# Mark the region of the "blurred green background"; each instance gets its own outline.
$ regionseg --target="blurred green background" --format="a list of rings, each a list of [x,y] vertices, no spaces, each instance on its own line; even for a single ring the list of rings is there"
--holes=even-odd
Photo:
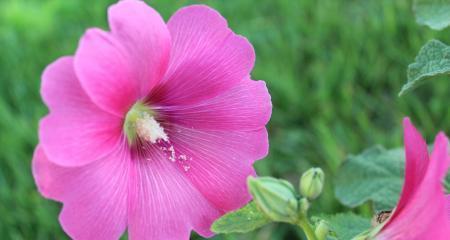
[[[408,114],[430,140],[439,129],[450,131],[450,88],[447,81],[438,81],[427,85],[402,98],[396,97],[406,78],[406,68],[426,40],[436,38],[450,44],[449,30],[437,33],[415,23],[410,0],[276,0],[181,1],[153,0],[148,2],[167,19],[179,7],[194,3],[205,3],[217,9],[227,18],[232,29],[251,40],[258,56],[252,78],[266,80],[273,99],[273,115],[269,125],[271,145],[269,156],[256,164],[259,174],[286,178],[296,184],[301,172],[312,166],[322,166],[327,172],[326,192],[312,210],[318,212],[331,213],[348,211],[333,199],[332,178],[347,155],[379,143],[389,147],[401,146],[401,118]],[[106,28],[106,9],[114,0],[0,0],[0,239],[67,239],[56,220],[60,204],[42,198],[37,191],[32,179],[30,165],[33,149],[37,142],[37,121],[48,112],[39,95],[40,76],[45,66],[60,56],[74,54],[78,40],[86,28],[94,26]],[[301,233],[289,226],[272,224],[253,233],[242,235],[218,236],[213,239],[302,239]],[[369,216],[370,210],[356,209]]]

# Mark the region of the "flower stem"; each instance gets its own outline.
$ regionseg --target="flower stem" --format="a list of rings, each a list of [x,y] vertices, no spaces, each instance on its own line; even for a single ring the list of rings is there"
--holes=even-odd
[[[297,224],[304,232],[308,240],[317,240],[317,238],[313,229],[310,223],[307,218],[303,217],[301,217],[298,222]]]

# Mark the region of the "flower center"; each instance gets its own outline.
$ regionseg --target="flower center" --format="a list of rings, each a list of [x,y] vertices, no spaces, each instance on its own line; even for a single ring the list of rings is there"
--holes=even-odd
[[[130,144],[134,144],[137,138],[149,142],[153,144],[158,142],[159,140],[168,141],[168,137],[163,128],[154,118],[155,113],[147,106],[143,103],[138,101],[133,106],[128,112],[125,119],[124,126],[124,132]]]

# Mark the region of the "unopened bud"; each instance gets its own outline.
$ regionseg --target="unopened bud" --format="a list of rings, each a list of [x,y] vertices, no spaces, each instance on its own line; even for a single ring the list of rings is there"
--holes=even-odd
[[[300,208],[300,212],[305,216],[307,216],[307,213],[310,207],[310,203],[307,198],[302,198],[302,200],[301,198],[299,202]]]
[[[300,180],[299,188],[300,192],[302,195],[310,200],[316,199],[321,193],[323,188],[325,175],[321,168],[311,168],[303,174]]]
[[[328,234],[330,229],[329,228],[328,224],[323,220],[321,220],[317,226],[315,230],[315,234],[318,240],[326,240],[326,238]]]
[[[260,177],[258,178],[248,177],[248,186],[255,202],[262,211],[273,220],[277,221],[293,223],[297,221],[298,217],[298,200],[293,186],[288,181],[267,177]]]

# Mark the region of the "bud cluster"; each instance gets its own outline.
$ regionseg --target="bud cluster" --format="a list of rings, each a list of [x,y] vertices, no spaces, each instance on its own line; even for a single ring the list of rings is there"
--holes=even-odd
[[[311,168],[301,176],[299,186],[299,195],[295,190],[292,184],[287,181],[270,177],[260,177],[256,178],[252,177],[248,177],[248,184],[250,192],[256,204],[268,217],[274,221],[285,222],[301,226],[304,230],[309,239],[325,240],[329,231],[328,226],[325,221],[320,221],[313,231],[307,216],[307,213],[312,200],[316,199],[322,193],[325,177],[324,172],[319,168]]]

